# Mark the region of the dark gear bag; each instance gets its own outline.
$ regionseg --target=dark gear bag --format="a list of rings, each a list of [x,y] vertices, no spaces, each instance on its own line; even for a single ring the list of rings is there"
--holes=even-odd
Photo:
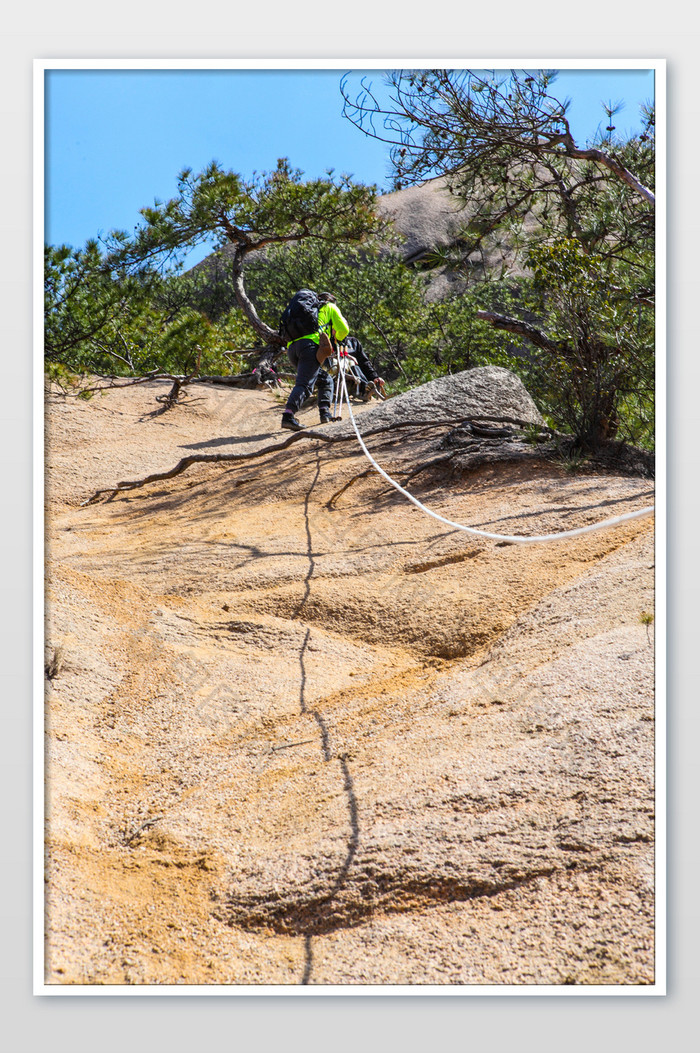
[[[302,289],[294,295],[282,314],[279,331],[284,343],[290,342],[315,333],[319,330],[318,313],[321,304],[316,293],[307,289]]]

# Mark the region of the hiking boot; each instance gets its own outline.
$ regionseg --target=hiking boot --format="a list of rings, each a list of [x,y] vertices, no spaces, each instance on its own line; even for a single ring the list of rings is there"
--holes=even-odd
[[[292,413],[285,412],[282,416],[281,427],[284,429],[295,431],[304,430],[304,426],[300,423]]]
[[[332,416],[329,411],[320,411],[320,423],[323,424],[333,422],[336,418]]]

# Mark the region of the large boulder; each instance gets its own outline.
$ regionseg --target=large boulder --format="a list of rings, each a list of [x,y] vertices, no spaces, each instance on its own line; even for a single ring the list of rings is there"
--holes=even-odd
[[[522,382],[513,372],[499,366],[482,366],[439,378],[376,405],[356,418],[361,432],[410,419],[418,421],[433,420],[506,418],[533,424],[544,424],[543,418]],[[351,428],[350,422],[344,422],[340,428]]]

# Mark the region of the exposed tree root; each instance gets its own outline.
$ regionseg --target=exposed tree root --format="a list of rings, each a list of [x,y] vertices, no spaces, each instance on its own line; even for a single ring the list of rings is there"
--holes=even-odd
[[[329,445],[356,441],[355,433],[339,436],[332,436],[316,430],[311,429],[293,433],[281,441],[247,453],[227,454],[194,454],[184,457],[172,468],[164,472],[154,473],[140,479],[120,482],[115,486],[98,490],[80,505],[85,506],[95,503],[107,495],[109,500],[119,493],[139,488],[148,484],[173,478],[185,471],[194,464],[234,462],[245,461],[270,455],[285,450],[295,443],[305,439],[318,440]],[[461,422],[461,418],[447,418],[442,420],[396,422],[365,431],[363,438],[411,427],[414,431],[454,425]]]
[[[115,486],[98,490],[80,505],[85,506],[95,503],[103,497],[111,499],[119,493],[139,488],[149,484],[173,478],[185,471],[194,464],[236,462],[268,456],[282,451],[299,441],[306,439],[318,440],[329,445],[357,441],[354,432],[346,435],[331,435],[312,429],[293,433],[281,441],[247,453],[227,454],[194,454],[184,457],[172,468],[164,472],[154,473],[140,479],[120,482]],[[504,416],[497,417],[479,414],[471,417],[452,417],[435,420],[407,420],[383,425],[363,432],[363,438],[381,434],[393,433],[399,429],[423,430],[447,426],[454,427],[474,423],[493,422],[524,428],[532,428],[532,422]],[[551,435],[559,434],[544,425],[537,425],[538,430]],[[424,466],[432,466],[436,461]]]

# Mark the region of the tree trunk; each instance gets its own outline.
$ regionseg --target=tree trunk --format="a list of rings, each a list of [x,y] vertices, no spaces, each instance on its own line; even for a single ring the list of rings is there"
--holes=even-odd
[[[262,339],[277,352],[281,349],[282,343],[278,333],[261,320],[245,289],[243,277],[243,263],[245,252],[237,249],[233,253],[232,268],[233,287],[237,302],[250,324]]]

